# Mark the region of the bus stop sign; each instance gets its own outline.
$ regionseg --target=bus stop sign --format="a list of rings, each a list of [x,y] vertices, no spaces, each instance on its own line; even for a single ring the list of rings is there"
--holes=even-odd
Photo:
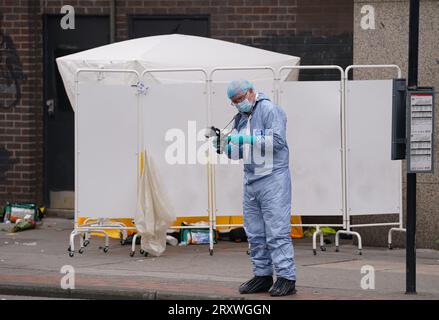
[[[408,89],[407,94],[407,147],[406,151],[407,161],[407,173],[434,173],[434,116],[435,96],[433,87],[418,87],[415,89]]]

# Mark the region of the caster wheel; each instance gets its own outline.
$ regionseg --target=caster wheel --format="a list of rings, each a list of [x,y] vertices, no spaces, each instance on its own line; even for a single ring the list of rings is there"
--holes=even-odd
[[[250,250],[247,250],[246,254],[247,252],[247,255],[250,255]]]
[[[80,253],[78,254],[83,254],[84,253],[84,249],[82,247],[78,252]]]
[[[325,252],[326,251],[326,247],[322,246],[320,248],[322,252]]]
[[[109,249],[108,247],[105,247],[103,250],[104,253],[108,253]]]
[[[146,252],[142,255],[144,255],[144,257],[148,257],[149,253],[148,255],[148,252]]]
[[[85,240],[83,244],[85,248],[86,247],[90,244],[90,241],[89,240]]]
[[[72,259],[74,256],[74,252],[69,252],[69,255]]]
[[[362,251],[360,250],[357,251],[358,255],[362,255]]]
[[[213,256],[213,250],[211,248],[209,251],[210,256]]]
[[[335,252],[339,252],[339,248],[337,247],[336,246]]]
[[[388,249],[391,250],[393,250],[393,246],[390,242],[388,245]]]
[[[133,252],[130,252],[130,257],[134,257],[135,253],[135,251],[131,251]]]
[[[140,252],[141,255],[144,255],[145,253],[145,251],[141,249]]]
[[[317,253],[316,249],[313,249],[313,255],[317,255]]]
[[[122,233],[119,234],[120,239],[120,243],[123,247],[126,243],[126,238],[125,240]]]
[[[69,252],[71,252],[71,247],[69,246],[67,250]]]

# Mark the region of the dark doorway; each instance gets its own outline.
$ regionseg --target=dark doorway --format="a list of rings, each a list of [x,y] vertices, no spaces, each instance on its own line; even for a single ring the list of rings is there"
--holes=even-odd
[[[103,16],[76,16],[76,30],[62,30],[60,23],[62,15],[45,15],[44,20],[44,147],[44,198],[46,205],[53,207],[50,197],[51,192],[64,191],[74,191],[74,113],[67,95],[56,64],[56,58],[107,44],[110,42],[110,32],[109,17]]]
[[[210,37],[210,21],[208,15],[156,15],[144,15],[140,16],[129,16],[129,35],[130,39],[150,36],[172,34],[181,34],[205,37]]]

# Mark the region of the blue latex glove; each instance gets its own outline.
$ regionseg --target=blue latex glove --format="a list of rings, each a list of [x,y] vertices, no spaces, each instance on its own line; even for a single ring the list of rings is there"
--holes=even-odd
[[[256,136],[252,135],[245,135],[239,134],[235,134],[233,135],[229,135],[227,138],[227,143],[230,143],[236,145],[240,145],[247,144],[254,145],[257,140]]]

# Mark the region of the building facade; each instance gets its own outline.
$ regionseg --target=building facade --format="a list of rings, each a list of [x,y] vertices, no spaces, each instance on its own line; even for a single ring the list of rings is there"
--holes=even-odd
[[[395,64],[401,67],[403,78],[408,79],[409,25],[409,0],[354,0],[354,64]],[[439,0],[420,0],[419,53],[418,86],[434,86],[438,91],[439,85]],[[439,217],[437,213],[439,206],[439,178],[437,162],[438,158],[438,135],[436,129],[435,140],[435,172],[431,174],[417,174],[417,246],[424,248],[439,248],[434,242],[439,238]],[[366,228],[361,231],[366,243],[383,244],[387,242],[386,227]],[[371,69],[367,70],[356,71],[354,75],[355,79],[389,79],[397,76],[390,70]],[[366,14],[365,6],[372,7],[373,11],[374,28],[363,28],[362,21]],[[404,222],[406,215],[406,162],[404,159],[402,173]],[[395,241],[398,246],[403,246],[405,242],[405,234],[395,234]],[[374,218],[356,218],[357,222],[374,222]],[[437,129],[438,117],[436,112],[435,125]],[[439,102],[436,98],[436,110]]]

